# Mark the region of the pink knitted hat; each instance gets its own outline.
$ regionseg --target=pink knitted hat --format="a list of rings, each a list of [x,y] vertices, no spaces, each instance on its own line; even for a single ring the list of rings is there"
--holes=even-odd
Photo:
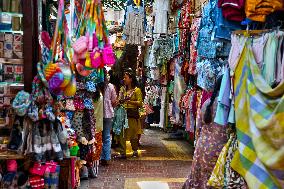
[[[7,171],[10,172],[17,172],[17,164],[16,160],[7,160]]]

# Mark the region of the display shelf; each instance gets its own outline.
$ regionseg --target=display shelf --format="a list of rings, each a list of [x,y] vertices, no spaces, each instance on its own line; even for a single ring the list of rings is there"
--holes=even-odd
[[[7,30],[0,30],[0,33],[8,33],[19,34],[23,35],[23,31],[19,31]]]
[[[0,63],[4,64],[8,64],[21,65],[23,64],[23,59],[14,59],[4,58],[0,58]]]
[[[10,16],[19,17],[23,17],[23,14],[21,13],[5,12],[1,12],[0,15],[2,14],[6,14]]]
[[[24,159],[24,156],[11,151],[3,151],[5,152],[0,152],[0,160],[4,160],[15,159]]]

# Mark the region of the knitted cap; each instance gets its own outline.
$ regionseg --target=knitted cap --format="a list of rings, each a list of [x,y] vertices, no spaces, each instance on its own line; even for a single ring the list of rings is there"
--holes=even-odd
[[[16,160],[7,160],[7,171],[10,172],[17,172],[17,164]]]

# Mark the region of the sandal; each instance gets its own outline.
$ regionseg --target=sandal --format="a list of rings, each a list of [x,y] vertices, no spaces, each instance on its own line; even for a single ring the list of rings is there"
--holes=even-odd
[[[117,159],[127,159],[126,155],[124,154],[120,154],[114,157]]]
[[[135,158],[139,156],[138,151],[134,151],[132,157],[136,157]]]

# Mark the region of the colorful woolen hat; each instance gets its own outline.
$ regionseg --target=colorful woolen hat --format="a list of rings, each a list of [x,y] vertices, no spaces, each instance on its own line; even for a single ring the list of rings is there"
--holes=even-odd
[[[24,116],[26,114],[31,103],[30,94],[24,91],[20,91],[16,96],[12,104],[12,106],[15,112],[18,116]]]

